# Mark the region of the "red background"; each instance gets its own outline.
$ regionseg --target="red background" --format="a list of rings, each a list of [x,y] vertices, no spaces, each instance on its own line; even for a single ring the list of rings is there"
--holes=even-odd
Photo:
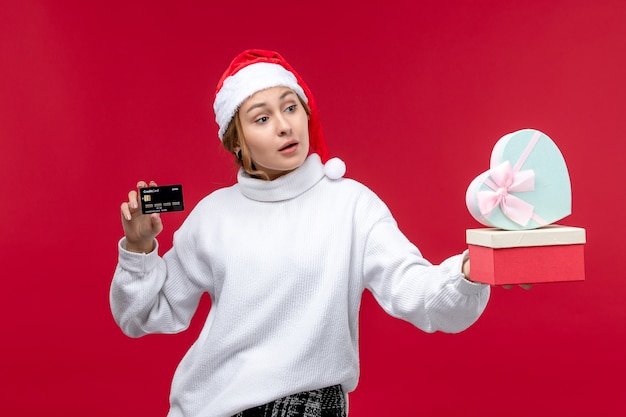
[[[617,415],[626,412],[624,394],[626,324],[622,171],[626,114],[626,3],[622,1],[474,1],[298,2],[178,2],[164,1],[92,2],[0,1],[0,252],[2,271],[1,413],[24,416],[160,416],[167,412],[169,384],[176,365],[196,336],[210,305],[205,297],[190,330],[178,335],[127,339],[115,325],[108,306],[108,291],[116,260],[116,244],[121,234],[118,206],[139,178],[184,183],[189,210],[205,194],[233,182],[235,171],[231,157],[221,150],[212,111],[213,88],[230,60],[245,47],[278,49],[307,81],[316,95],[331,153],[347,162],[349,176],[367,184],[387,202],[402,228],[433,263],[464,249],[464,229],[479,227],[465,208],[464,193],[471,180],[486,169],[493,144],[505,134],[528,126],[544,131],[556,141],[568,162],[573,190],[573,214],[560,223],[587,228],[585,282],[535,285],[532,290],[494,288],[486,312],[474,326],[459,335],[427,334],[385,314],[366,292],[362,309],[361,332],[362,375],[358,389],[351,395],[351,416],[550,416]],[[171,236],[185,214],[164,215],[166,229],[160,238],[164,249],[171,245]]]

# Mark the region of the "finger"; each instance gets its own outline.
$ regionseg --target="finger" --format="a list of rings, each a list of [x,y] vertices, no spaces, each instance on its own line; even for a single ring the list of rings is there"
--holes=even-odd
[[[128,200],[131,202],[131,206],[134,210],[138,208],[138,192],[141,188],[145,188],[149,186],[148,185],[145,181],[141,180],[136,183],[137,191],[131,191],[131,193],[134,193],[134,198]],[[151,184],[154,182],[151,182],[150,186],[154,186]]]
[[[521,287],[526,290],[530,290],[531,289],[533,285],[531,284],[520,284],[520,288]]]
[[[121,213],[124,219],[128,221],[131,221],[132,217],[129,207],[129,205],[127,202],[123,202],[125,203],[122,203],[120,209],[121,209]]]
[[[163,230],[162,220],[161,222],[160,214],[158,213],[152,213],[150,217],[152,225],[153,233],[154,231],[157,235],[158,234]]]
[[[505,289],[510,289],[514,286],[510,285],[503,285],[501,286]]]
[[[150,185],[148,186],[152,187],[156,187],[157,185],[158,184],[154,181],[150,181]]]
[[[161,223],[160,214],[161,213],[152,213],[151,216],[151,221],[153,224],[154,225],[158,225]]]
[[[138,191],[132,190],[128,193],[128,202],[131,209],[137,209],[138,205],[137,192]]]

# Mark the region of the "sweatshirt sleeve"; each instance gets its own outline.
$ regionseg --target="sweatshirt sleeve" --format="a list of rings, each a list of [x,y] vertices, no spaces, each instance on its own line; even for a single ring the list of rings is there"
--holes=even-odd
[[[174,247],[163,257],[158,256],[158,241],[152,253],[144,254],[130,252],[125,249],[125,239],[121,238],[118,245],[119,254],[118,261],[110,289],[110,304],[113,317],[124,333],[131,337],[138,337],[152,333],[177,333],[187,328],[196,310],[203,291],[188,278]]]
[[[371,291],[377,301],[388,314],[408,321],[426,332],[442,331],[448,333],[456,333],[465,330],[478,319],[486,307],[490,294],[490,286],[466,280],[461,272],[464,253],[447,259],[439,265],[433,265],[421,256],[420,252],[398,228],[394,219],[389,215],[375,223],[368,236],[364,254],[364,271],[365,287]]]

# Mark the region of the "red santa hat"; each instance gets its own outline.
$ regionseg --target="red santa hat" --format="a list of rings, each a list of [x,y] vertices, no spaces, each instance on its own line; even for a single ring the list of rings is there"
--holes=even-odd
[[[329,155],[319,117],[317,106],[311,91],[299,75],[285,60],[281,55],[273,51],[257,49],[250,49],[244,51],[235,58],[224,73],[218,83],[215,96],[214,109],[216,116],[216,121],[219,127],[218,135],[221,141],[225,132],[232,119],[243,102],[257,92],[268,88],[281,86],[291,88],[309,106],[311,113],[309,119],[309,142],[311,151],[317,153],[325,165],[325,174],[331,178],[340,178],[345,172],[345,164],[338,158],[329,159]]]

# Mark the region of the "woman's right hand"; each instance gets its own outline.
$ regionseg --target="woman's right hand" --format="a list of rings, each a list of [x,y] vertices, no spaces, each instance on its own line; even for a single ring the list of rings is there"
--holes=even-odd
[[[144,253],[148,253],[154,250],[154,240],[158,234],[162,231],[163,227],[159,213],[145,214],[142,213],[138,198],[138,190],[148,186],[145,181],[139,181],[137,184],[137,190],[131,190],[128,194],[128,201],[121,204],[121,212],[122,224],[126,239],[126,250],[133,252]],[[155,182],[151,181],[149,186],[158,186]]]

